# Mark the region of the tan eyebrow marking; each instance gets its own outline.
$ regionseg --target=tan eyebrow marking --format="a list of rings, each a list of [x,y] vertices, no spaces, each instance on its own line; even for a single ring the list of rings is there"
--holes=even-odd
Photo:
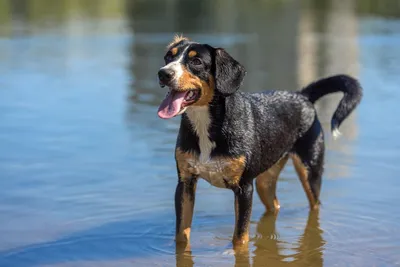
[[[174,57],[177,53],[178,51],[178,48],[176,47],[174,48],[173,49],[172,47],[171,52]]]
[[[197,52],[193,50],[188,53],[189,58],[191,58],[197,55]]]

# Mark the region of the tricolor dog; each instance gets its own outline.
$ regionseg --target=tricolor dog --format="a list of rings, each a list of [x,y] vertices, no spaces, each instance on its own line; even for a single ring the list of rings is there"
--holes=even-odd
[[[324,135],[313,104],[320,98],[331,93],[340,92],[344,94],[332,118],[331,124],[333,135],[339,134],[338,128],[359,103],[362,96],[362,88],[357,80],[346,75],[338,75],[318,80],[298,92],[280,91],[271,91],[259,93],[246,93],[239,90],[246,73],[245,68],[223,49],[190,41],[183,37],[176,37],[168,47],[168,51],[165,56],[165,65],[158,72],[159,82],[162,87],[167,86],[170,90],[158,109],[158,116],[166,120],[181,114],[181,122],[175,151],[178,179],[175,196],[176,224],[176,242],[189,242],[195,197],[196,183],[201,177],[214,186],[232,190],[235,198],[235,228],[233,236],[234,245],[247,243],[249,236],[249,225],[251,214],[253,190],[253,180],[256,179],[256,190],[267,211],[272,212],[277,211],[280,207],[276,194],[276,185],[279,174],[290,157],[293,162],[312,210],[318,208],[324,160]]]

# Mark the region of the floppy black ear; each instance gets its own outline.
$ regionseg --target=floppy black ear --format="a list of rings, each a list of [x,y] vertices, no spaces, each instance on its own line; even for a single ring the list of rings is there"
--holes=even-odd
[[[229,95],[237,91],[240,87],[246,73],[246,71],[244,67],[227,53],[224,49],[220,48],[215,48],[215,76],[216,90],[221,93],[225,96]]]

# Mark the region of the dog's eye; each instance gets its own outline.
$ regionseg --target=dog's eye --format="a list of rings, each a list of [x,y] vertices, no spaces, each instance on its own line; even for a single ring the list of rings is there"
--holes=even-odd
[[[195,65],[201,65],[202,63],[202,61],[198,58],[193,58],[191,61],[192,64]]]

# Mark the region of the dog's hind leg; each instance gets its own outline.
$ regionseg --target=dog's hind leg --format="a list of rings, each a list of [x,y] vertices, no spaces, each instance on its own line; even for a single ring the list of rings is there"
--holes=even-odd
[[[265,205],[267,212],[274,212],[278,211],[280,207],[279,202],[276,196],[276,186],[278,178],[280,173],[284,167],[288,159],[288,155],[286,155],[283,157],[271,167],[266,171],[259,175],[256,180],[256,189],[262,203]]]
[[[321,127],[317,120],[307,134],[298,140],[294,148],[295,154],[291,156],[296,170],[308,199],[310,207],[310,209],[314,209],[318,208],[320,203],[319,198],[322,178],[324,159],[324,139]]]

